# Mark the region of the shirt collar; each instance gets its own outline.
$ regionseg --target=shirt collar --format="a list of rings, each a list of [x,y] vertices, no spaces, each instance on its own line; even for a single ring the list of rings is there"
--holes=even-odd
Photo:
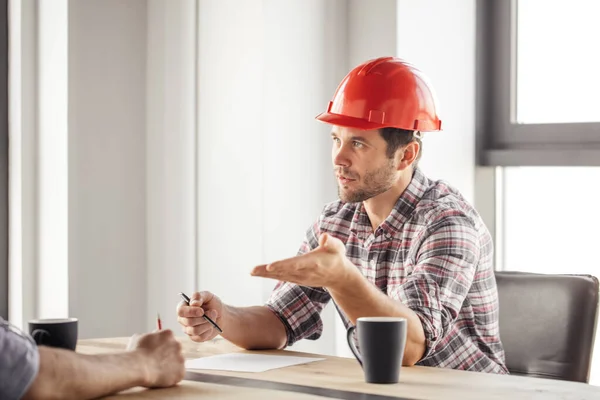
[[[390,236],[394,235],[401,230],[405,222],[409,219],[417,205],[430,185],[430,181],[421,171],[417,166],[414,172],[410,183],[395,203],[394,207],[388,216],[378,229]],[[350,227],[350,231],[360,238],[364,240],[369,234],[373,233],[370,220],[367,214],[363,203],[361,201],[358,205],[353,216]],[[379,233],[375,232],[376,236]]]

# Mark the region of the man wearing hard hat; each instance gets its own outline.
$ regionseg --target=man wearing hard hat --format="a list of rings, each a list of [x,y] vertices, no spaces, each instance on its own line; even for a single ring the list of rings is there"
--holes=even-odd
[[[459,192],[444,182],[429,180],[417,166],[422,150],[421,133],[441,130],[442,123],[438,116],[435,95],[424,74],[410,64],[398,58],[386,57],[369,61],[356,67],[343,79],[326,111],[316,118],[332,126],[332,158],[338,184],[339,200],[327,205],[308,233],[297,257],[255,267],[251,274],[279,280],[266,305],[243,308],[228,306],[210,292],[194,293],[190,306],[179,304],[177,313],[186,333],[195,341],[209,340],[218,334],[202,315],[216,318],[222,329],[222,336],[243,348],[284,348],[303,338],[316,339],[320,337],[323,326],[320,313],[329,301],[333,300],[346,326],[352,327],[360,317],[403,317],[408,321],[403,364],[433,366],[496,373],[507,373],[503,348],[499,337],[497,289],[493,269],[493,244],[489,232],[478,214]]]

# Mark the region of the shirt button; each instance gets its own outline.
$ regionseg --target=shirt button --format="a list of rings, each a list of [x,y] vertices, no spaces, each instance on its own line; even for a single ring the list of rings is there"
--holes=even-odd
[[[370,262],[370,266],[373,268],[375,268],[376,263],[375,260],[371,260]]]

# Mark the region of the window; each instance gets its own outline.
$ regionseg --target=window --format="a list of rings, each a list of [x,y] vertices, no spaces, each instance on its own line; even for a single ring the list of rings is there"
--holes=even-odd
[[[597,17],[600,13],[600,2],[593,0],[477,0],[477,159],[479,164],[503,167],[497,195],[496,231],[497,269],[553,274],[566,273],[590,274],[600,278],[600,265],[594,252],[598,242],[598,236],[594,227],[600,224],[600,210],[595,206],[600,190],[595,183],[600,179],[600,56],[596,50],[600,29]],[[600,384],[600,335],[596,335],[596,344],[590,380],[591,384]]]
[[[595,19],[600,11],[600,3],[592,0],[527,0],[493,1],[480,0],[477,4],[477,42],[478,62],[477,69],[478,163],[485,165],[512,166],[522,165],[549,166],[600,165],[600,72],[600,57],[596,50],[596,38],[600,36],[600,26]]]
[[[518,2],[517,15],[517,29],[518,37],[516,73],[517,79],[516,122],[526,124],[578,123],[600,121],[600,57],[597,51],[596,39],[600,37],[600,25],[597,20],[600,10],[600,2],[592,0],[572,0],[568,2],[541,0],[523,0]]]
[[[595,183],[600,181],[600,167],[509,167],[504,169],[503,210],[504,218],[501,224],[503,269],[552,274],[568,273],[573,274],[590,274],[600,278],[600,261],[597,254],[599,239],[597,228],[600,224],[600,209],[595,205],[600,197],[600,187]],[[600,384],[600,334],[597,334],[590,379],[591,384]],[[600,332],[599,325],[596,332]]]

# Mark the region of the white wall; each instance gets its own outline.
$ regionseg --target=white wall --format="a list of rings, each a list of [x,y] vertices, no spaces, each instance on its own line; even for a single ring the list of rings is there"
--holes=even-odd
[[[461,191],[469,201],[474,202],[475,161],[475,0],[456,1],[432,0],[398,0],[397,5],[398,48],[397,55],[413,63],[428,76],[436,91],[440,106],[440,116],[442,120],[442,132],[426,134],[423,143],[423,157],[420,163],[425,173],[434,178],[447,180]]]
[[[345,29],[343,22],[328,19],[327,6],[319,1],[305,1],[283,2],[272,0],[265,2],[264,41],[265,78],[263,83],[262,144],[264,151],[263,169],[264,183],[262,188],[263,196],[264,220],[263,225],[265,261],[277,260],[295,255],[307,229],[317,218],[325,203],[336,199],[335,184],[331,165],[329,127],[315,120],[315,116],[322,112],[335,88],[337,82],[344,74],[341,68],[328,70],[336,64],[345,67],[345,60],[328,60],[326,54],[338,44],[326,34],[326,29]],[[345,11],[344,5],[338,2],[333,6]],[[288,21],[282,30],[281,21]],[[273,283],[268,286],[268,295]]]
[[[380,0],[374,1],[354,0],[350,0],[348,8],[348,28],[347,32],[348,42],[348,69],[352,68],[370,59],[385,56],[396,56],[397,42],[397,0]]]
[[[127,335],[145,328],[146,263],[145,165],[146,1],[75,1],[37,2],[11,2],[11,119],[11,192],[11,319],[22,327],[29,318],[74,316],[80,318],[80,337]]]
[[[263,99],[264,185],[264,256],[266,262],[287,258],[295,255],[307,229],[319,215],[325,203],[337,198],[330,155],[331,143],[329,135],[330,127],[315,120],[315,116],[323,112],[338,83],[347,72],[347,21],[348,5],[341,1],[322,2],[317,0],[285,2],[272,0],[264,2],[265,22],[265,74]],[[294,349],[334,354],[337,332],[334,320],[339,319],[332,303],[321,312],[325,327],[319,341],[303,341],[295,345]],[[264,301],[269,295],[276,281],[268,280],[264,282]],[[281,21],[288,21],[283,30]]]
[[[249,276],[250,268],[264,260],[263,159],[264,155],[262,122],[263,116],[262,90],[264,86],[263,73],[264,61],[263,16],[262,1],[200,1],[198,11],[198,182],[198,245],[199,269],[198,284],[200,289],[213,291],[228,303],[238,305],[255,305],[262,301],[262,281]]]
[[[146,0],[127,0],[79,1],[71,0],[69,4],[69,87],[69,175],[69,314],[80,318],[80,337],[126,335],[145,328],[146,262],[146,122]]]
[[[326,105],[336,83],[344,74],[345,60],[333,60],[331,55],[340,52],[332,40],[341,36],[337,19],[331,17],[339,14],[338,9],[346,10],[344,2],[300,1],[244,1],[199,2],[198,79],[198,210],[199,288],[213,291],[228,303],[241,306],[263,304],[275,282],[249,276],[249,271],[257,264],[295,255],[307,229],[317,216],[325,203],[335,198],[329,155],[329,140],[326,127],[317,123],[314,118]],[[312,344],[315,351],[332,351],[334,328],[330,328],[319,342]],[[333,309],[328,309],[326,313],[332,319]]]
[[[196,33],[195,16],[196,8],[194,0],[151,0],[147,3],[148,11],[147,77],[146,103],[147,111],[146,163],[147,241],[147,278],[148,290],[146,296],[147,311],[146,316],[147,329],[155,329],[156,312],[160,313],[164,327],[180,332],[174,312],[179,292],[192,292],[195,288],[196,264],[196,163]]]

